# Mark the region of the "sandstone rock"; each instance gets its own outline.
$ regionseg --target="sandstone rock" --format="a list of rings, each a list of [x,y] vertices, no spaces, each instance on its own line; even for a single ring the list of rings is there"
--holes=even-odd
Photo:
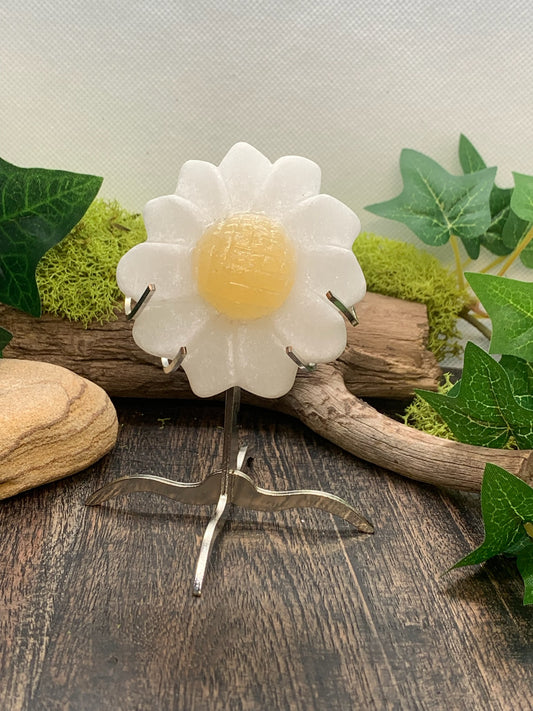
[[[80,471],[97,461],[112,448],[116,440],[118,427],[115,409],[108,396],[100,387],[62,367],[42,362],[2,358],[0,362],[0,499]]]

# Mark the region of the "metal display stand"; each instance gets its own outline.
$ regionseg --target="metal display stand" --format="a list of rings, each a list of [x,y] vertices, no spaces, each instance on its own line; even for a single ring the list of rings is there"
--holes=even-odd
[[[317,508],[335,515],[351,523],[358,531],[373,533],[373,526],[346,501],[330,493],[311,490],[271,491],[258,487],[242,469],[246,459],[246,447],[239,448],[237,422],[240,403],[240,387],[233,387],[226,391],[225,403],[222,466],[198,483],[180,482],[151,475],[139,475],[120,478],[103,486],[91,495],[87,501],[87,505],[97,505],[123,494],[134,492],[151,492],[186,504],[203,505],[216,505],[215,511],[204,533],[193,582],[193,595],[201,596],[207,566],[216,537],[222,528],[232,504],[251,510],[277,511],[295,508]],[[155,290],[155,286],[150,284],[132,310],[130,301],[126,298],[126,314],[133,319],[148,302]],[[187,354],[184,346],[172,361],[161,359],[165,372],[170,374],[180,366]],[[352,324],[358,323],[355,314],[328,292],[327,296],[349,319]],[[312,370],[315,366],[303,364],[290,346],[285,351],[301,368]]]

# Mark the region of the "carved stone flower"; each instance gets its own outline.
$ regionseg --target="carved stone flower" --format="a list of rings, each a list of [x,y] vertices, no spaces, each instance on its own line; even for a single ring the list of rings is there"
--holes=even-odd
[[[326,296],[328,289],[349,308],[365,295],[365,279],[351,248],[361,226],[357,217],[348,207],[329,195],[320,194],[320,168],[304,157],[286,156],[273,163],[247,143],[238,143],[231,148],[219,166],[196,160],[186,162],[181,169],[176,193],[148,201],[144,213],[148,239],[125,254],[117,268],[117,282],[125,295],[138,300],[149,283],[156,284],[154,296],[134,321],[133,338],[144,351],[171,360],[184,345],[188,352],[182,364],[195,394],[206,398],[237,385],[259,396],[270,398],[282,396],[292,387],[298,366],[286,354],[287,345],[305,362],[330,362],[341,354],[347,342],[344,318]]]

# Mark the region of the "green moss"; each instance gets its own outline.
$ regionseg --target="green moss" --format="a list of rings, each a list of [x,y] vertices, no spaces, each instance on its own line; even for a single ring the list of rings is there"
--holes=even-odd
[[[428,347],[440,361],[448,354],[457,355],[461,349],[458,343],[459,334],[457,328],[458,315],[469,301],[469,296],[467,292],[458,288],[455,274],[441,264],[437,258],[413,245],[368,233],[363,233],[355,240],[354,251],[366,277],[368,290],[406,300],[423,303],[427,306],[429,327]]]
[[[92,321],[105,322],[116,318],[117,304],[122,296],[116,284],[115,273],[119,259],[134,245],[147,239],[141,214],[131,214],[116,202],[96,199],[80,222],[61,242],[46,253],[39,263],[36,273],[36,278],[44,312],[80,322],[87,327]]]
[[[447,439],[456,440],[456,439],[449,427],[435,410],[422,398],[418,395],[415,395],[414,399],[408,406],[402,419],[405,424],[412,427],[432,435]],[[447,394],[453,386],[450,373],[444,373],[444,382],[439,386],[438,391],[441,394]]]

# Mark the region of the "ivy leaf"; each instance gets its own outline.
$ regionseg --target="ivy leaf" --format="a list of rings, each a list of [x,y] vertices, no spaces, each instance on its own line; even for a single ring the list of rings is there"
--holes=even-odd
[[[502,366],[482,349],[470,341],[465,348],[463,373],[458,394],[452,396],[426,391],[415,391],[434,408],[445,421],[459,441],[484,447],[503,448],[511,435],[515,438],[519,447],[523,449],[533,448],[533,410],[524,407],[515,399],[511,384]]]
[[[526,175],[517,173],[513,173],[515,183],[515,187],[511,201],[511,209],[517,215],[516,222],[518,223],[513,232],[508,231],[506,237],[509,242],[516,237],[515,246],[530,233],[533,228],[533,176]],[[530,241],[520,254],[520,258],[523,264],[529,268],[533,268],[533,241]]]
[[[23,168],[12,165],[0,158],[0,301],[21,309],[34,316],[39,316],[41,311],[40,299],[35,279],[35,270],[40,259],[46,251],[59,242],[79,221],[98,192],[103,178],[69,172],[34,168]]]
[[[514,172],[513,175],[515,182],[515,187],[511,201],[511,208],[520,219],[529,222],[533,222],[533,176],[526,175]]]
[[[474,173],[485,169],[487,166],[479,153],[468,138],[463,134],[461,134],[459,142],[459,160],[464,173],[467,174]]]
[[[483,543],[476,549],[456,563],[453,568],[480,563],[496,555],[503,553],[511,553],[518,547],[524,550],[523,545],[529,545],[530,538],[523,524],[533,522],[533,489],[526,482],[502,468],[487,462],[485,469],[481,491],[481,505],[485,531],[485,537]]]
[[[517,357],[508,355],[503,355],[500,360],[500,364],[505,371],[510,381],[511,387],[515,398],[522,406],[533,410],[533,362],[529,362]]]
[[[504,242],[511,250],[515,248],[520,241],[524,238],[532,225],[533,224],[525,220],[521,220],[511,209],[508,218],[504,226],[503,232],[502,234]]]
[[[485,274],[473,273],[466,273],[465,276],[492,320],[493,332],[490,347],[490,353],[513,355],[528,361],[533,361],[533,283]]]
[[[527,267],[533,269],[533,241],[526,246],[526,248],[520,253],[520,258],[523,264]]]
[[[524,581],[525,587],[525,591],[523,601],[524,604],[533,604],[533,540],[532,543],[523,549],[517,557],[517,563],[518,569]]]
[[[479,255],[480,243],[479,236],[485,233],[491,223],[489,199],[497,168],[490,168],[466,175],[456,176],[449,173],[432,159],[414,150],[403,149],[400,159],[400,168],[404,185],[402,193],[394,199],[384,202],[371,205],[365,208],[375,214],[404,223],[425,243],[434,246],[445,244],[454,235],[461,239],[470,257],[475,258]]]
[[[484,541],[479,547],[457,562],[453,568],[481,563],[499,554],[516,555],[518,567],[525,584],[524,604],[533,603],[533,541],[528,532],[533,528],[533,488],[516,476],[491,463],[486,463],[481,492],[481,505],[485,531]]]
[[[501,188],[493,184],[489,200],[491,216],[491,222],[485,234],[480,237],[481,244],[494,254],[501,256],[509,254],[515,245],[509,246],[503,238],[504,229],[510,214],[510,201],[513,190]],[[465,174],[469,174],[486,169],[487,165],[468,138],[461,133],[459,144],[459,157],[462,168]]]
[[[510,254],[513,249],[505,241],[503,235],[505,227],[509,219],[511,213],[509,205],[511,189],[508,195],[491,195],[490,201],[492,221],[486,233],[480,237],[481,244],[492,253],[498,256],[504,256]]]
[[[504,189],[494,185],[490,196],[491,224],[484,235],[480,237],[481,244],[493,253],[499,256],[509,255],[517,245],[531,229],[533,220],[533,176],[529,176],[515,173],[515,189]],[[482,170],[487,167],[480,154],[466,136],[461,135],[459,145],[459,159],[464,172],[469,173]],[[521,252],[520,257],[525,266],[533,268],[533,242]],[[522,219],[511,209],[513,204],[518,212],[530,216]]]
[[[533,222],[522,220],[511,210],[508,218],[505,224],[502,235],[504,243],[512,250],[525,238],[533,227]],[[529,268],[533,268],[533,242],[531,242],[520,252],[520,258],[523,264]]]
[[[7,346],[10,341],[12,337],[12,335],[6,330],[0,327],[0,358],[2,357],[2,353],[3,349]]]

